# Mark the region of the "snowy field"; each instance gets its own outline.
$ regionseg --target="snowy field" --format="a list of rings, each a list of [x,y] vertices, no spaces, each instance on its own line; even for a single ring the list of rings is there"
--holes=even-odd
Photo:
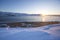
[[[60,24],[52,24],[54,25],[49,25],[40,27],[32,28],[0,28],[0,40],[60,40]]]

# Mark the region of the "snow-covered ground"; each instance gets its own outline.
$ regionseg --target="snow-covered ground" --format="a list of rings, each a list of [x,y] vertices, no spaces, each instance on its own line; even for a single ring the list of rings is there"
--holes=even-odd
[[[52,25],[49,25],[40,27],[32,28],[0,28],[0,40],[60,40],[60,24],[56,24]]]

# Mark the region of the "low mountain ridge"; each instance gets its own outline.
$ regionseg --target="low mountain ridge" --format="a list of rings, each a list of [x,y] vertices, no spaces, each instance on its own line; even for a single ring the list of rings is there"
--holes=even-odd
[[[7,12],[0,12],[0,16],[40,16],[40,14],[31,14],[23,13],[19,13]]]

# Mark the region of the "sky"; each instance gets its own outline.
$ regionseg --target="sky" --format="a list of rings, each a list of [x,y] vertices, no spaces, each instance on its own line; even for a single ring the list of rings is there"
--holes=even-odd
[[[0,11],[7,12],[14,12],[21,13],[34,14],[45,14],[43,15],[48,14],[46,15],[53,14],[60,15],[60,0],[0,0]]]

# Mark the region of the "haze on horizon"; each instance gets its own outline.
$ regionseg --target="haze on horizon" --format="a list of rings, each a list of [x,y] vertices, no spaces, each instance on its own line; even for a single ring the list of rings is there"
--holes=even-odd
[[[60,15],[60,0],[0,0],[0,11],[7,12],[13,12],[22,13],[35,14],[41,14],[46,15],[44,14],[50,15],[54,14],[55,15]]]

